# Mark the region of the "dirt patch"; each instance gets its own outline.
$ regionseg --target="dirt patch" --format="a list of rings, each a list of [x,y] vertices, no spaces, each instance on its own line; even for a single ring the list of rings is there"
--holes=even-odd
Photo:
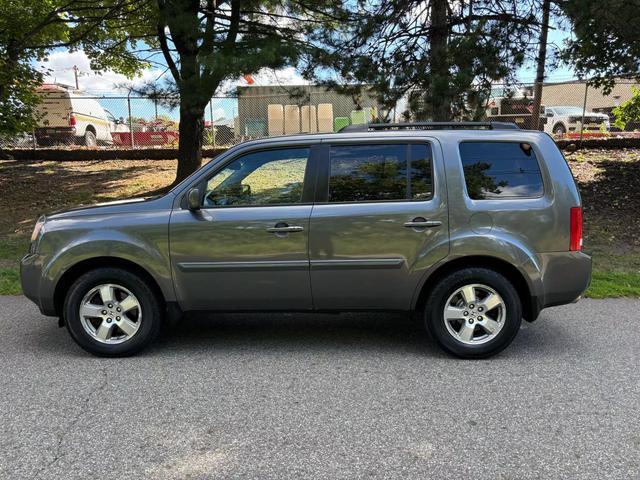
[[[614,251],[624,252],[633,249],[640,248],[640,237],[637,232],[640,231],[640,149],[629,149],[627,150],[582,150],[566,156],[572,171],[578,183],[584,204],[585,236],[585,246],[606,244]]]
[[[112,160],[60,162],[54,161],[28,161],[4,160],[0,163],[0,213],[0,236],[20,236],[29,234],[38,215],[79,205],[114,200],[143,195],[148,192],[168,185],[173,181],[177,162],[173,160]]]

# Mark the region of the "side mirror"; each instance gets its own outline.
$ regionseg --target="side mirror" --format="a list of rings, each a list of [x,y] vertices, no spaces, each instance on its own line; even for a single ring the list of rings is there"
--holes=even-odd
[[[187,201],[189,210],[194,211],[201,209],[201,201],[200,190],[197,188],[193,188],[188,191],[187,197]]]
[[[546,114],[547,115],[545,116],[550,118],[554,116],[555,115],[551,112],[547,112]]]

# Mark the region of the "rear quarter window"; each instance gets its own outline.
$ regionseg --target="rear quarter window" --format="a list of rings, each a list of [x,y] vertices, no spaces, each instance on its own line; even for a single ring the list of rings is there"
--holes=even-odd
[[[461,143],[459,148],[467,191],[470,198],[476,200],[518,198],[534,198],[542,196],[544,191],[543,181],[538,162],[534,151],[530,144],[525,142],[501,142],[471,141]]]

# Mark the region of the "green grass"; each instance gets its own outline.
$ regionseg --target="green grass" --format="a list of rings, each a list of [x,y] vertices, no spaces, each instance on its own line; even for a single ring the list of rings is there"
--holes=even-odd
[[[630,297],[640,297],[640,273],[632,272],[594,270],[591,284],[585,295],[590,298]]]
[[[18,295],[22,293],[20,284],[19,275],[19,267],[11,267],[7,268],[0,268],[0,295]]]
[[[19,259],[27,252],[28,246],[28,239],[22,236],[5,238],[0,239],[0,295],[17,295],[21,294],[21,289],[19,277]]]

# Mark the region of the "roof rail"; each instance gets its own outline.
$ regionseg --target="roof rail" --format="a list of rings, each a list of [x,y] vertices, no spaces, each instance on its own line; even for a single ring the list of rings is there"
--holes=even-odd
[[[350,125],[343,127],[339,132],[358,132],[388,130],[439,130],[476,129],[501,130],[520,129],[515,123],[507,122],[474,122],[463,121],[459,122],[418,122],[396,123],[374,123]]]

